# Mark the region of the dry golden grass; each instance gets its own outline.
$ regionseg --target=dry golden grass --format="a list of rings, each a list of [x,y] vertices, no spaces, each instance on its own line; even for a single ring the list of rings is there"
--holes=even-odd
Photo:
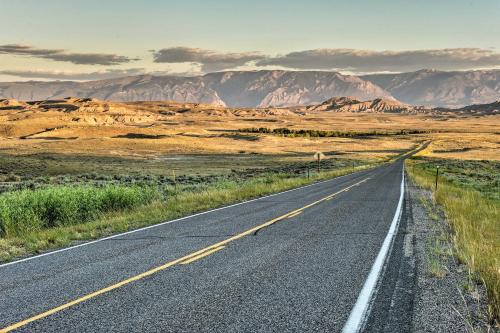
[[[483,133],[439,133],[428,136],[432,141],[430,145],[424,150],[417,155],[424,156],[454,159],[477,160],[500,160],[500,136],[498,133],[487,132]]]
[[[147,157],[148,158],[173,154],[208,153],[245,153],[275,154],[295,152],[300,153],[314,151],[336,152],[352,156],[386,157],[398,150],[407,149],[424,140],[431,138],[434,142],[426,152],[451,157],[466,153],[467,157],[499,159],[495,151],[498,147],[498,130],[500,123],[500,116],[467,117],[441,116],[425,114],[357,113],[339,113],[323,111],[294,112],[288,109],[227,109],[202,105],[161,102],[108,103],[92,101],[87,103],[76,103],[81,109],[69,111],[55,108],[47,110],[34,107],[28,110],[3,110],[0,116],[0,147],[7,153],[21,154],[46,152],[57,153]],[[356,132],[408,130],[433,131],[440,133],[403,136],[380,136],[365,138],[331,138],[283,137],[260,134],[238,134],[236,130],[251,127],[327,130]],[[126,138],[131,136],[144,135],[152,138]],[[463,151],[452,151],[464,147],[468,148]]]

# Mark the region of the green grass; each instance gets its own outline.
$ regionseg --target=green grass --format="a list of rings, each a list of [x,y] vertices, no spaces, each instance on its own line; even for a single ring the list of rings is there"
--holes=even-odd
[[[299,167],[309,162],[314,162],[313,153],[255,154],[251,153],[231,154],[171,154],[159,155],[155,158],[137,158],[114,156],[86,155],[51,153],[43,153],[14,155],[0,151],[0,181],[10,175],[20,176],[24,181],[33,180],[39,177],[57,177],[66,176],[75,178],[86,174],[87,178],[102,178],[113,177],[117,175],[139,178],[147,171],[147,175],[153,177],[171,177],[174,169],[177,176],[201,177],[206,176],[231,174],[235,171],[247,171],[269,169],[264,171],[277,171],[272,169]],[[351,162],[360,162],[355,159]]]
[[[491,183],[481,181],[483,177],[497,177],[498,175],[486,175],[484,170],[496,170],[497,162],[491,162],[491,166],[486,162],[459,161],[419,158],[406,161],[407,170],[413,180],[422,187],[432,190],[434,199],[443,209],[450,224],[455,254],[459,260],[467,265],[472,278],[479,283],[484,283],[487,290],[490,308],[493,318],[500,319],[500,200]],[[443,176],[440,178],[437,191],[434,187],[436,165],[440,165]],[[468,167],[463,171],[454,169],[458,165],[464,165]],[[468,172],[475,167],[480,168],[477,172]],[[461,177],[455,177],[458,170]],[[469,174],[467,178],[461,176]]]
[[[178,184],[188,184],[211,183],[226,179],[243,180],[271,172],[276,173],[305,173],[307,168],[316,168],[316,163],[311,154],[300,154],[292,153],[280,155],[243,154],[181,155],[170,155],[156,159],[138,159],[103,156],[86,156],[57,154],[9,155],[0,153],[0,193],[28,188],[32,190],[49,186],[72,185],[86,185],[101,186],[105,184],[130,186],[154,184],[160,186],[173,184],[173,172]],[[345,156],[330,156],[321,163],[324,170],[381,162],[382,158],[373,158],[367,157],[352,159]]]
[[[0,196],[0,233],[3,237],[16,236],[21,236],[34,231],[51,228],[76,224],[93,220],[97,218],[104,213],[129,209],[152,202],[160,197],[160,193],[156,187],[137,187],[109,186],[101,187],[79,186],[54,186],[42,189],[14,191]]]
[[[91,191],[107,191],[102,189],[90,188],[51,188],[48,192],[40,191],[23,191],[4,194],[0,198],[5,211],[2,216],[7,216],[3,235],[0,239],[0,262],[54,248],[70,245],[76,241],[88,240],[153,224],[213,208],[293,188],[367,168],[372,165],[363,165],[354,167],[345,167],[319,173],[313,173],[309,179],[302,174],[288,173],[269,173],[240,181],[232,180],[221,180],[208,184],[180,185],[176,188],[170,185],[152,191],[135,202],[117,200],[117,205],[99,205],[104,201],[89,199]],[[15,207],[20,207],[22,213],[15,223]],[[34,207],[51,207],[48,215],[44,209],[34,208]],[[85,197],[89,200],[80,202],[75,198]],[[87,207],[95,214],[86,215]],[[72,193],[68,199],[63,193]],[[138,187],[125,190],[137,191]],[[65,208],[67,203],[71,208]],[[30,221],[34,215],[35,221]],[[163,196],[157,197],[160,192]]]
[[[461,187],[477,190],[483,196],[496,200],[500,200],[500,162],[495,161],[460,160],[419,157],[413,160],[423,162],[418,166],[426,172],[435,174],[437,165],[440,169],[440,177],[452,183]]]

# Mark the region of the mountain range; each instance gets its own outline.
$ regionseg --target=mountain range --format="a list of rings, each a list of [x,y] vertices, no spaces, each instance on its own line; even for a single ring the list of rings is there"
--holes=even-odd
[[[37,82],[37,81],[0,83],[0,98],[29,101],[65,98],[71,96],[116,101],[159,101],[166,100],[191,103],[203,103],[231,107],[282,107],[300,105],[312,105],[324,102],[334,96],[349,96],[355,99],[364,100],[382,99],[386,101],[398,101],[404,104],[423,105],[430,107],[461,107],[472,104],[485,104],[500,100],[500,70],[492,70],[449,72],[430,70],[393,74],[378,74],[359,76],[341,74],[337,72],[317,71],[300,71],[262,70],[260,71],[232,71],[211,73],[201,76],[192,77],[143,75],[104,80],[83,82],[67,81]]]
[[[500,100],[500,70],[456,71],[451,72],[432,70],[421,70],[416,72],[393,74],[378,74],[362,76],[360,77],[380,87],[391,94],[396,99],[403,102],[415,105],[437,106],[450,107],[461,107],[473,104],[485,104]]]

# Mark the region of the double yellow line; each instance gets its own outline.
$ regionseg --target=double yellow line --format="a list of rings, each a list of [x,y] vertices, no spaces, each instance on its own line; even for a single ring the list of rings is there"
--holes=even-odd
[[[320,203],[331,199],[335,196],[365,182],[370,178],[368,177],[343,189],[305,206],[287,213],[222,241],[214,244],[175,260],[171,261],[147,271],[129,278],[117,283],[96,291],[54,308],[1,329],[0,333],[6,333],[22,327],[32,322],[39,320],[83,302],[124,286],[136,281],[140,280],[178,264],[188,264],[219,251],[226,247],[227,244],[244,237],[255,233],[264,228],[284,219],[294,217],[298,215],[304,210]]]

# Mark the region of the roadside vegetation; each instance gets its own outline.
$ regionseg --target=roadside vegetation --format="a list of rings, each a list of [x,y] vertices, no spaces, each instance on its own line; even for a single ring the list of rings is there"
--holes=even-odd
[[[492,321],[500,319],[500,199],[499,195],[500,175],[500,162],[490,161],[477,161],[451,160],[423,157],[414,157],[406,162],[408,173],[417,184],[432,191],[434,199],[443,209],[451,228],[454,247],[453,252],[459,260],[467,265],[470,273],[471,279],[485,286],[487,290]],[[435,187],[436,166],[439,166],[440,175],[437,191]],[[440,275],[440,270],[438,266],[435,274]]]
[[[451,248],[452,244],[449,233],[449,227],[442,222],[440,215],[441,215],[438,207],[435,203],[430,201],[426,196],[421,196],[419,201],[426,211],[428,216],[434,223],[433,228],[434,230],[426,241],[425,245],[426,255],[425,265],[428,273],[434,277],[444,277],[448,270],[446,266],[443,262],[443,258],[450,256],[453,256],[453,249]]]
[[[51,186],[82,185],[103,186],[107,185],[126,186],[162,186],[178,184],[187,185],[207,184],[229,179],[241,181],[268,173],[276,173],[305,174],[308,170],[317,168],[311,154],[295,154],[267,155],[253,154],[173,155],[165,160],[159,159],[138,159],[102,156],[71,156],[56,154],[41,154],[24,156],[0,155],[0,193],[26,189],[34,190]],[[353,167],[369,163],[376,163],[386,160],[391,156],[398,156],[406,150],[396,150],[387,152],[388,157],[338,158],[328,158],[322,161],[322,168],[326,170],[347,167]],[[327,157],[331,157],[331,153],[326,153]]]
[[[143,180],[132,185],[118,185],[112,176],[109,183],[76,182],[72,185],[39,185],[34,189],[13,190],[0,195],[0,262],[54,248],[66,246],[79,242],[162,222],[197,212],[288,189],[368,168],[374,165],[357,161],[339,160],[324,160],[320,174],[315,171],[315,162],[298,165],[296,169],[284,171],[279,168],[250,174],[236,172],[231,176],[214,177],[207,181],[196,182],[162,181],[163,177]]]
[[[56,187],[52,186],[44,189],[14,191],[0,196],[0,235],[5,237],[14,236],[21,236],[46,229],[83,223],[94,220],[104,213],[120,211],[133,208],[150,203],[161,198],[159,189],[154,187],[142,187],[108,186],[102,187],[80,186],[62,186]]]

